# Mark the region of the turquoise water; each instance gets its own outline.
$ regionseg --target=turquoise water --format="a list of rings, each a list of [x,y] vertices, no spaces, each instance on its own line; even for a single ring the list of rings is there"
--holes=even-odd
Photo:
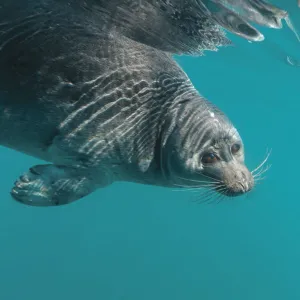
[[[9,195],[10,188],[17,177],[31,166],[42,162],[2,147],[0,159],[2,170],[1,183],[0,224],[0,300],[51,300],[55,299],[90,300],[203,300],[289,300],[300,299],[300,279],[299,275],[300,259],[300,213],[298,176],[300,165],[298,154],[299,137],[299,78],[300,70],[285,63],[280,48],[296,55],[300,50],[292,39],[285,40],[285,33],[292,38],[288,31],[269,31],[265,33],[274,43],[250,44],[234,37],[237,47],[222,49],[217,53],[209,53],[204,57],[176,57],[202,95],[220,107],[230,118],[239,130],[245,143],[247,164],[252,169],[262,161],[268,149],[273,148],[270,160],[272,167],[267,174],[267,178],[246,198],[231,199],[216,205],[200,205],[192,202],[194,194],[126,183],[115,184],[71,205],[55,208],[37,208],[20,205],[12,200]],[[300,13],[295,1],[290,2],[288,9],[297,17]]]

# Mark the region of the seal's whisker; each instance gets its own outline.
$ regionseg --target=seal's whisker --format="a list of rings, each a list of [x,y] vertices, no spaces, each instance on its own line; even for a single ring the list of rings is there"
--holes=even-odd
[[[262,177],[263,173],[266,173],[264,172],[258,176],[254,177],[253,176],[254,182],[256,185],[257,183],[262,181],[263,180],[267,178],[265,175],[263,176]]]
[[[184,185],[173,183],[173,185],[181,188],[181,190],[184,189],[202,189],[208,187],[214,187],[214,185],[213,184],[201,185],[197,186],[199,185],[194,186]]]
[[[207,204],[211,203],[211,202],[215,196],[215,193],[211,193],[202,198],[198,197],[197,202],[199,204]]]
[[[271,166],[272,165],[269,165],[266,167],[261,166],[260,168],[256,170],[256,173],[252,173],[252,176],[255,177],[259,176],[259,175],[263,173],[261,172],[266,172]]]
[[[216,194],[216,190],[215,189],[211,189],[204,192],[206,193],[202,196],[207,197],[208,197],[208,196]]]
[[[267,178],[266,176],[261,177],[261,176],[254,178],[254,182],[257,183],[255,182],[261,181]]]
[[[222,202],[223,200],[224,202],[225,196],[224,194],[219,194],[217,198],[216,199],[216,203],[218,204]]]
[[[179,188],[177,189],[171,189],[172,192],[184,192],[197,191],[200,189],[198,188]]]
[[[182,188],[172,189],[173,192],[198,192],[208,188],[211,188],[209,187],[195,187],[197,188],[193,187],[189,188],[190,187],[180,187]]]
[[[218,204],[221,202],[225,199],[225,195],[223,194],[218,193],[216,196],[216,199],[215,197],[213,202],[211,202],[211,204],[215,204],[213,203]]]
[[[216,183],[220,183],[218,184],[222,183],[222,181],[217,179],[205,174],[199,173],[201,172],[196,172],[196,174],[198,174],[202,176],[210,179],[216,182]]]
[[[260,174],[260,172],[266,169],[267,171],[271,166],[271,164],[263,166],[261,166],[254,174],[253,172],[253,176],[255,176],[259,174]]]
[[[205,192],[200,194],[198,193],[193,195],[193,197],[191,201],[193,203],[200,204],[202,203],[201,199],[203,199],[203,195],[207,194]],[[211,195],[211,193],[208,194]]]
[[[255,178],[255,182],[261,181],[267,178],[266,176],[263,177]]]
[[[174,183],[173,183],[174,185],[180,187],[177,189],[172,189],[173,192],[177,191],[186,192],[194,192],[198,194],[199,192],[203,192],[205,193],[213,191],[214,193],[215,189],[215,184],[209,184],[198,186],[193,187],[189,186],[182,185]],[[194,200],[193,202],[195,202]]]
[[[187,178],[182,177],[178,176],[176,177],[179,178],[179,179],[193,182],[202,183],[218,183],[220,182],[213,180],[215,181],[210,180],[212,181],[199,180]],[[214,178],[209,178],[212,179]]]
[[[265,179],[266,173],[270,168],[264,168],[266,169],[262,169],[259,173],[260,174],[256,174],[255,176],[253,176],[254,181],[260,178],[264,177]]]
[[[200,199],[202,200],[198,202],[200,203],[204,203],[208,204],[219,203],[225,198],[225,195],[220,192],[222,192],[227,190],[226,186],[224,185],[217,189],[211,190],[213,191],[207,191],[211,193],[207,193],[204,198]]]
[[[202,191],[201,195],[197,194],[197,197],[195,201],[192,202],[200,203],[204,203],[209,199],[215,194],[215,190],[213,189],[207,189],[209,190]]]
[[[259,170],[263,165],[264,167],[264,165],[267,161],[270,155],[272,150],[271,149],[268,153],[267,151],[267,154],[264,160],[253,170],[251,172],[252,175],[256,173],[255,172]]]
[[[260,176],[266,172],[271,168],[271,165],[267,165],[265,168],[261,168],[259,172],[253,175],[253,178],[259,177]]]
[[[216,188],[217,193],[218,192],[224,192],[222,191],[227,190],[227,188],[224,184],[219,186]]]
[[[185,185],[174,183],[172,184],[175,186],[177,186],[183,188],[188,188],[199,189],[209,187],[215,187],[215,184],[205,183],[207,184],[195,185],[196,186]]]
[[[215,193],[216,194],[212,194],[211,197],[206,201],[201,203],[209,204],[213,204],[217,202],[217,200],[220,196],[219,194]]]

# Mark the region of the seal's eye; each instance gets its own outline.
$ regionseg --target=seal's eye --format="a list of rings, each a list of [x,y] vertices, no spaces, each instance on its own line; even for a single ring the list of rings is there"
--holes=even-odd
[[[205,164],[209,164],[214,163],[218,161],[218,157],[213,153],[206,153],[208,154],[204,154],[201,160],[203,164],[204,163]]]
[[[232,154],[236,154],[240,149],[242,147],[238,144],[234,144],[231,146],[231,150]]]

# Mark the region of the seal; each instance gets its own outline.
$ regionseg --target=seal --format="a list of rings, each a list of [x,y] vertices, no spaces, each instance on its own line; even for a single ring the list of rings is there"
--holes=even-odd
[[[254,184],[253,176],[244,163],[244,147],[238,132],[225,115],[197,92],[188,77],[168,53],[143,42],[139,42],[112,27],[108,28],[106,20],[93,11],[81,6],[81,1],[58,1],[54,0],[34,1],[19,1],[3,0],[0,9],[0,139],[1,145],[44,160],[47,164],[33,166],[18,179],[11,191],[13,198],[22,203],[35,206],[50,206],[68,204],[116,181],[124,181],[168,187],[209,187],[222,194],[229,196],[241,195],[251,190]]]

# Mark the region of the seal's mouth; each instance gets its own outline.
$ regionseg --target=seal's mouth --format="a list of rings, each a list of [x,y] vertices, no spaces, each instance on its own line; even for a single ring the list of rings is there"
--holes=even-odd
[[[241,182],[237,182],[237,183],[233,185],[227,186],[224,184],[219,184],[219,185],[215,187],[215,191],[218,193],[228,197],[235,197],[240,196],[247,193],[251,191],[253,187],[253,183],[250,184],[246,183],[242,184]]]
[[[219,182],[214,186],[214,190],[218,193],[225,196],[230,197],[235,197],[240,196],[249,192],[252,190],[257,182],[264,179],[264,174],[270,169],[271,165],[266,165],[267,162],[272,151],[268,151],[263,161],[253,170],[249,171],[245,166],[237,172],[228,172],[224,174],[223,180],[218,180]]]
[[[251,173],[247,170],[243,170],[243,171],[238,172],[234,175],[229,176],[224,180],[215,185],[215,191],[220,194],[224,195],[228,197],[234,197],[239,196],[245,194],[249,192],[253,189],[254,185],[254,179]]]

